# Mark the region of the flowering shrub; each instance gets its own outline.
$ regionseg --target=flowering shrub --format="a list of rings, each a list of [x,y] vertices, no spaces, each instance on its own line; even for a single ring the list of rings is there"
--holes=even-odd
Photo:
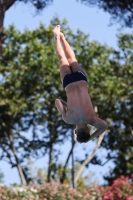
[[[133,174],[130,179],[127,177],[121,176],[116,180],[115,180],[111,186],[98,186],[92,187],[88,189],[85,189],[81,192],[78,191],[69,186],[70,185],[51,183],[46,183],[43,185],[33,185],[31,184],[27,186],[16,185],[16,186],[9,188],[7,188],[4,184],[0,184],[0,200],[52,200],[102,200],[133,200],[133,184],[132,179],[133,181]]]
[[[88,197],[89,195],[85,189],[82,193],[82,194],[74,189],[68,185],[59,185],[55,183],[46,183],[43,185],[38,185],[20,186],[18,185],[12,188],[7,188],[5,185],[1,184],[0,187],[0,200],[40,200],[79,200],[84,199],[82,200],[86,200],[90,199]]]
[[[98,186],[91,188],[90,187],[89,194],[93,196],[94,196],[95,193],[95,200],[100,200],[98,199],[107,200],[133,200],[133,184],[132,179],[133,181],[133,174],[130,179],[127,177],[121,176],[116,180],[114,180],[113,184],[111,186],[107,186],[103,187]]]

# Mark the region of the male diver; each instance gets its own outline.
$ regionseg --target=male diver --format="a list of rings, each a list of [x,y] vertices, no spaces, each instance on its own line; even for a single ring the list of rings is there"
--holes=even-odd
[[[58,58],[60,65],[60,75],[63,86],[66,92],[67,98],[67,104],[64,100],[58,99],[55,100],[55,104],[58,110],[61,114],[64,121],[68,124],[76,125],[75,133],[77,137],[77,141],[80,143],[87,142],[95,137],[97,137],[105,131],[108,127],[106,123],[106,122],[101,119],[96,117],[92,104],[90,97],[88,93],[87,82],[86,74],[84,70],[79,64],[76,59],[74,52],[66,40],[63,33],[61,32],[60,31],[60,25],[57,25],[53,30],[55,37],[56,50]],[[87,124],[93,126],[97,129],[91,136],[89,130],[87,126]]]

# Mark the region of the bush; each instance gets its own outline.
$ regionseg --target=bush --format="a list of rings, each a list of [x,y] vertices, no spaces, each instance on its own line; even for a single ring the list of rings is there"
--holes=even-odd
[[[17,185],[12,188],[7,188],[5,185],[1,184],[0,187],[0,200],[40,200],[66,200],[64,199],[71,200],[82,200],[80,199],[88,200],[89,198],[88,199],[89,194],[84,190],[82,193],[82,194],[68,185],[61,184],[59,185],[55,183],[46,183],[43,185],[33,185],[25,186]]]
[[[90,189],[89,194],[94,196],[94,192],[95,194],[95,200],[99,200],[99,196],[102,200],[133,200],[133,174],[130,179],[127,177],[121,176],[116,180],[114,180],[113,184],[110,186],[101,187],[99,186],[91,188]]]
[[[4,185],[5,184],[0,184],[0,199],[3,200],[55,200],[105,200],[133,200],[133,174],[130,178],[122,176],[121,176],[116,180],[115,180],[111,186],[96,186],[86,189],[85,189],[81,192],[77,191],[77,190],[72,188],[70,185],[51,183],[46,183],[43,185],[36,185],[31,184],[27,186],[17,185],[13,185],[13,186],[9,188]]]

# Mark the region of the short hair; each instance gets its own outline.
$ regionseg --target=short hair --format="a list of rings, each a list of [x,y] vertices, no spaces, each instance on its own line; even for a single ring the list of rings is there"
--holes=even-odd
[[[88,142],[91,136],[90,135],[89,129],[87,130],[83,128],[79,128],[81,129],[77,129],[75,134],[77,135],[77,138],[76,138],[79,143],[84,143]]]

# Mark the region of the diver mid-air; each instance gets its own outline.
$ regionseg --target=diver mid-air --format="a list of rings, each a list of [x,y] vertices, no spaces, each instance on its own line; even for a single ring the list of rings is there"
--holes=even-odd
[[[72,49],[66,40],[63,33],[61,32],[60,31],[60,25],[57,25],[53,30],[55,37],[56,50],[60,65],[60,75],[63,86],[66,92],[67,98],[67,104],[64,100],[58,99],[55,100],[55,103],[58,110],[62,115],[63,120],[68,124],[71,124],[76,125],[75,133],[77,137],[77,141],[81,143],[83,142],[87,142],[95,137],[96,137],[103,133],[108,127],[106,123],[106,122],[101,119],[96,117],[95,112],[92,105],[90,97],[88,93],[87,82],[86,74],[84,70],[79,64],[76,59],[74,51]],[[98,129],[91,135],[90,134],[87,124],[93,126]]]

